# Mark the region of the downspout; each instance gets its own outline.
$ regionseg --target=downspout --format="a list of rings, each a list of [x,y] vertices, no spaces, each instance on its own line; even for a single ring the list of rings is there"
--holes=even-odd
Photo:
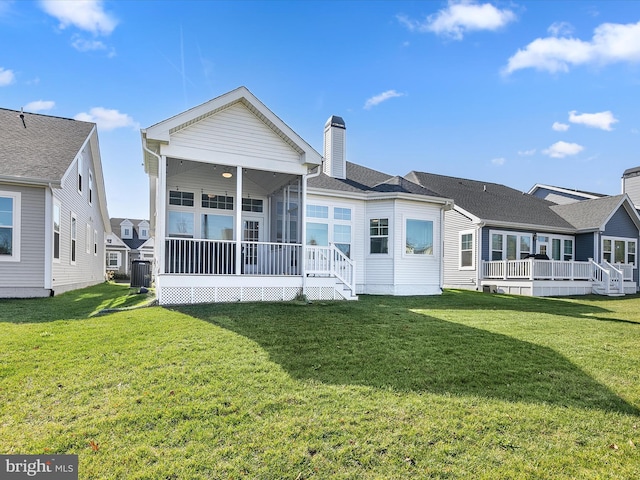
[[[475,255],[476,267],[476,290],[479,291],[481,290],[481,279],[482,257],[482,230],[485,225],[485,222],[480,222],[476,227],[476,231],[478,250]]]
[[[445,221],[444,216],[445,209],[450,205],[447,201],[444,206],[440,210],[440,241],[441,245],[440,264],[440,283],[439,287],[442,294],[444,291],[444,258],[445,240],[444,225]]]
[[[45,224],[44,239],[45,243],[44,250],[45,257],[44,276],[44,289],[49,291],[49,296],[54,296],[53,281],[53,207],[54,203],[53,188],[52,184],[48,182],[48,188],[45,189]]]
[[[301,233],[302,255],[301,267],[302,281],[302,294],[306,296],[307,277],[306,272],[306,213],[307,191],[307,183],[308,179],[315,178],[319,176],[322,171],[324,160],[323,158],[317,169],[317,172],[313,173],[308,173],[302,176],[302,187],[301,204],[300,208],[301,212]],[[285,204],[285,209],[287,208]]]

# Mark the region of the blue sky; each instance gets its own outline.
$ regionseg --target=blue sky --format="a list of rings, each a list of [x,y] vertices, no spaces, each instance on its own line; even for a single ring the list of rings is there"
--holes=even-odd
[[[347,160],[400,176],[414,170],[502,183],[526,192],[536,182],[611,194],[619,193],[622,171],[640,165],[640,1],[349,1],[93,1],[0,1],[0,107],[94,121],[98,126],[110,216],[148,218],[148,180],[143,170],[139,130],[238,87],[244,85],[317,150],[322,152],[322,129],[328,116],[341,115],[347,124]]]

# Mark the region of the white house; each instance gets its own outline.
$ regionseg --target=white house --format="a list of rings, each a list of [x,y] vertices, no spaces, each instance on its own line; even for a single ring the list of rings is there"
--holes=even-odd
[[[288,300],[303,294],[310,299],[357,299],[357,293],[438,294],[442,287],[442,216],[453,202],[405,179],[394,177],[346,161],[346,127],[340,117],[331,117],[325,128],[325,163],[323,157],[243,86],[141,131],[145,170],[150,177],[151,234],[155,239],[155,288],[161,304],[231,301]]]
[[[71,119],[0,109],[0,297],[41,297],[99,283],[105,280],[105,259],[104,237],[110,230],[96,125]]]
[[[153,261],[154,240],[150,235],[150,224],[147,220],[123,218],[110,218],[111,233],[107,235],[105,240],[106,256],[106,270],[115,274],[127,275],[131,275],[131,263],[136,260],[144,260]]]

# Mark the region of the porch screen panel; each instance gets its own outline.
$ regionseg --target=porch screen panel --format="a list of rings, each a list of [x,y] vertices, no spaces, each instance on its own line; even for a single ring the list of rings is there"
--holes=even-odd
[[[614,263],[626,263],[626,242],[617,240],[614,243]]]
[[[515,235],[507,235],[507,259],[510,260],[515,260],[517,257],[517,241],[518,237]]]

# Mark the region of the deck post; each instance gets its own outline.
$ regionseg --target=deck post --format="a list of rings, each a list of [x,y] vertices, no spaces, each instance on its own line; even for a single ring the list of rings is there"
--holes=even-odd
[[[529,267],[530,271],[529,274],[529,278],[532,282],[534,279],[534,265],[535,265],[533,256],[532,258],[531,256],[529,259]]]
[[[503,279],[506,280],[507,280],[508,276],[508,270],[507,272],[508,266],[508,260],[504,259],[506,260],[503,260]]]
[[[242,223],[242,167],[238,166],[236,168],[236,186],[235,219],[235,225],[236,237],[235,246],[236,250],[235,261],[235,275],[242,275],[242,240],[243,236]]]

